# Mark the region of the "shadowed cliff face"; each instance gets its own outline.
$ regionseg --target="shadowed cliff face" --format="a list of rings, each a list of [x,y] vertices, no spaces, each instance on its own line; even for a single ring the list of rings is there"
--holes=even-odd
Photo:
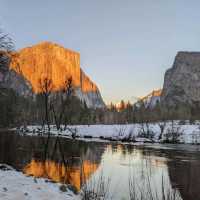
[[[41,80],[47,78],[52,80],[53,91],[58,91],[64,87],[66,80],[72,77],[72,81],[75,88],[79,91],[77,96],[82,100],[86,101],[87,105],[90,107],[103,107],[104,103],[97,87],[83,71],[80,67],[80,54],[70,50],[62,47],[56,44],[48,42],[44,42],[37,45],[30,47],[25,48],[16,53],[12,55],[12,58],[10,68],[17,72],[21,74],[30,82],[32,86],[33,92],[37,93],[41,92],[41,88],[40,84]],[[95,105],[94,99],[100,100]],[[88,94],[91,96],[88,98]]]
[[[180,52],[176,55],[174,63],[172,67],[166,71],[165,76],[163,89],[161,101],[166,104],[172,106],[181,103],[187,103],[191,105],[192,105],[196,102],[200,103],[200,89],[199,91],[200,83],[200,52]]]

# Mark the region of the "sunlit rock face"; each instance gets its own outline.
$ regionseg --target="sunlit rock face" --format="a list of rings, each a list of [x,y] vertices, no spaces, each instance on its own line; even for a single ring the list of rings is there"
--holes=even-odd
[[[40,81],[46,78],[52,80],[53,91],[58,91],[64,87],[66,80],[72,77],[73,86],[76,88],[75,92],[80,99],[86,102],[89,107],[104,107],[105,105],[103,101],[98,88],[82,70],[80,67],[80,54],[71,50],[62,47],[56,44],[48,42],[43,42],[39,44],[31,47],[25,48],[16,53],[12,55],[12,59],[10,67],[12,69],[18,73],[22,74],[32,86],[33,92],[37,93],[41,92],[41,88]]]
[[[176,56],[174,63],[172,67],[166,71],[165,76],[163,90],[161,100],[164,103],[171,106],[181,103],[186,103],[191,105],[194,103],[200,103],[200,52],[179,52]]]

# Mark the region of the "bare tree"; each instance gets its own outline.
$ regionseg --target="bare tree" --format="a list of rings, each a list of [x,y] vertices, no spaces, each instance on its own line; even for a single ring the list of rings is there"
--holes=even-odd
[[[10,37],[1,30],[0,31],[0,83],[3,82],[4,78],[4,73],[9,70],[10,56],[10,52],[13,51],[14,47],[13,43]],[[1,84],[0,87],[0,94],[3,95],[2,89],[3,89]]]
[[[167,130],[165,135],[166,139],[166,142],[176,143],[180,142],[180,136],[183,135],[184,130],[182,130],[180,125],[178,125],[176,121],[172,119],[169,124],[169,126]]]
[[[52,79],[51,79],[47,77],[46,77],[42,79],[40,78],[38,82],[39,82],[39,86],[40,90],[41,93],[44,98],[45,112],[45,121],[48,127],[48,132],[50,132],[50,128],[49,115],[50,110],[49,101],[49,97],[53,89],[53,84]]]
[[[72,82],[72,78],[70,77],[71,78],[66,79],[63,87],[61,91],[57,93],[60,96],[56,96],[55,101],[51,101],[50,105],[50,109],[52,112],[53,117],[56,125],[57,131],[60,131],[61,129],[61,125],[63,121],[64,115],[68,106],[69,106],[71,98],[73,91]],[[67,167],[67,163],[64,156],[63,149],[59,136],[60,135],[57,135],[54,146],[52,155],[51,158],[54,155],[58,145],[58,148],[62,157],[62,161],[65,166],[66,167]],[[45,152],[45,156],[46,158],[46,154]],[[71,132],[71,129],[67,129],[70,130]]]
[[[15,113],[15,107],[14,109],[15,101],[15,96],[14,92],[6,88],[4,84],[5,78],[9,70],[10,56],[11,51],[13,51],[14,47],[14,46],[10,37],[1,30],[0,31],[0,95],[1,99],[0,106],[1,104],[0,115],[0,120],[1,126],[9,126],[14,123]]]
[[[165,120],[158,122],[158,127],[159,125],[160,131],[159,138],[157,139],[161,140],[163,136],[164,131],[166,127],[166,123],[167,124]]]
[[[56,125],[57,130],[60,130],[62,122],[63,122],[65,111],[66,113],[67,106],[69,106],[71,97],[73,93],[72,81],[72,77],[68,78],[66,78],[64,85],[62,89],[58,94],[59,98],[56,98],[55,102],[52,101],[50,106],[53,113],[53,117]]]
[[[10,60],[10,52],[13,51],[14,47],[14,45],[10,37],[1,30],[0,31],[0,69],[4,68],[6,65],[6,68],[9,64]]]
[[[146,119],[146,120],[141,121],[140,125],[140,129],[139,136],[150,139],[153,139],[154,135],[155,135],[153,131],[150,123],[149,120]]]

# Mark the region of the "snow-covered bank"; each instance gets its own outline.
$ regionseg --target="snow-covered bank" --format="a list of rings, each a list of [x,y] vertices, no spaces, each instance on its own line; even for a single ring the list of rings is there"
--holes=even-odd
[[[78,195],[74,195],[73,192],[68,189],[65,189],[67,190],[62,192],[60,188],[61,184],[53,183],[41,178],[35,179],[37,178],[29,177],[25,176],[23,173],[15,171],[15,170],[10,167],[7,168],[9,169],[3,167],[3,171],[1,168],[0,171],[0,199],[5,200],[59,200],[78,200],[80,199]],[[6,165],[0,165],[0,169],[1,167]]]
[[[56,136],[57,135],[64,137],[71,137],[72,134],[76,135],[76,137],[85,138],[97,138],[109,140],[128,140],[138,142],[162,142],[163,140],[170,139],[173,137],[179,142],[181,143],[200,144],[200,126],[198,121],[194,124],[189,124],[189,122],[174,121],[174,122],[168,121],[170,122],[163,122],[144,124],[136,124],[114,125],[84,125],[68,126],[66,130],[62,127],[60,131],[57,131],[55,126],[51,124],[51,134]],[[41,130],[40,126],[28,126],[26,130],[22,129],[23,133],[27,135],[43,135],[43,131]],[[146,137],[148,134],[148,138]],[[161,134],[162,136],[160,140]]]

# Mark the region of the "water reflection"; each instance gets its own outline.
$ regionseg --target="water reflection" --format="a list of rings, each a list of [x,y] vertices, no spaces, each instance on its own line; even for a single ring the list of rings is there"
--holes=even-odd
[[[62,156],[59,148],[54,149],[55,145],[56,138],[50,138],[49,145],[48,156],[45,160],[44,153],[45,139],[41,137],[35,137],[21,136],[11,133],[0,133],[0,163],[6,163],[12,166],[16,169],[22,171],[27,175],[38,177],[47,178],[53,181],[63,183],[67,183],[71,184],[80,190],[81,186],[85,183],[98,168],[100,164],[102,155],[104,151],[104,146],[93,143],[88,144],[84,142],[78,141],[74,141],[62,139],[60,141],[62,148]],[[64,158],[65,162],[62,162]]]
[[[176,155],[168,164],[169,175],[172,187],[178,187],[183,200],[196,200],[200,199],[200,171],[199,173],[200,167],[200,160],[199,155],[193,156],[195,155],[191,155],[191,156],[186,158],[184,157],[183,156],[181,160],[176,158]]]
[[[130,190],[129,185],[130,181],[135,182],[137,194],[139,195],[138,199],[144,199],[140,198],[141,190],[143,194],[148,193],[149,189],[148,185],[151,185],[152,191],[154,194],[157,193],[157,196],[161,197],[162,185],[162,177],[164,180],[166,189],[173,192],[170,183],[168,176],[167,166],[168,158],[164,157],[160,157],[159,154],[154,153],[154,150],[147,149],[139,147],[136,147],[128,145],[110,145],[106,150],[102,158],[104,164],[103,169],[106,177],[110,176],[112,181],[110,187],[110,191],[114,195],[113,199],[129,199],[129,194]]]
[[[32,158],[31,162],[24,167],[23,172],[28,175],[34,176],[35,177],[39,177],[51,179],[53,181],[63,183],[68,183],[74,185],[79,191],[81,187],[81,186],[85,181],[89,179],[92,174],[97,170],[98,166],[98,165],[88,160],[83,161],[81,165],[75,166],[70,166],[66,167],[63,163],[57,163],[54,161],[49,160],[43,161],[38,161]]]
[[[79,190],[86,180],[90,181],[94,177],[98,177],[102,170],[105,177],[111,178],[110,193],[115,194],[113,199],[128,199],[129,188],[128,187],[130,177],[133,177],[137,184],[144,188],[146,177],[148,175],[154,188],[161,192],[161,184],[163,176],[165,183],[165,187],[171,190],[177,190],[180,194],[183,200],[200,199],[199,190],[200,192],[200,180],[199,176],[200,162],[200,152],[196,150],[200,147],[191,147],[187,145],[173,146],[174,145],[158,146],[154,145],[146,147],[126,145],[95,143],[91,142],[75,141],[64,139],[60,139],[60,143],[62,147],[62,155],[58,147],[54,152],[55,142],[56,138],[51,138],[49,142],[49,148],[48,155],[45,160],[44,153],[44,149],[45,139],[41,137],[35,137],[21,136],[11,133],[0,133],[0,163],[6,163],[23,172],[28,175],[39,177],[48,178],[55,182],[68,183],[72,184]]]

